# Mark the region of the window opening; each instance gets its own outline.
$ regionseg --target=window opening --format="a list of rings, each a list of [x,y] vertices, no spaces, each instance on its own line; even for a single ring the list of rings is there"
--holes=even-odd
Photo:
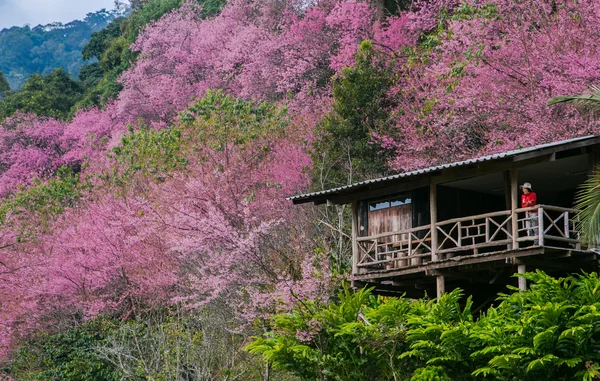
[[[371,202],[369,204],[369,211],[375,211],[393,207],[411,204],[413,199],[407,195],[402,195],[390,199]]]

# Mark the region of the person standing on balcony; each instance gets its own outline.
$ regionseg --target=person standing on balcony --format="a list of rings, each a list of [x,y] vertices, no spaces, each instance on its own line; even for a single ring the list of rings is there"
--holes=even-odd
[[[521,208],[528,208],[533,207],[537,205],[537,198],[536,193],[532,191],[532,187],[530,183],[526,182],[520,186],[523,193],[521,197]],[[535,210],[526,211],[525,227],[527,228],[527,235],[537,237],[538,235],[538,213],[537,209],[533,209]],[[534,245],[538,245],[539,241],[538,239],[534,240]]]

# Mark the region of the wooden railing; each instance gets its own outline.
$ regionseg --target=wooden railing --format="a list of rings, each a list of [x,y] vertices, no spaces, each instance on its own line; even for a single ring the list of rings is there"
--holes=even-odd
[[[436,227],[438,234],[438,242],[437,253],[441,259],[463,251],[472,251],[476,254],[480,248],[495,246],[506,245],[512,242],[512,237],[511,233],[512,225],[511,211],[501,211],[474,216],[453,219],[437,223]]]
[[[560,242],[574,245],[577,249],[581,248],[580,238],[575,228],[577,215],[574,209],[545,205],[539,205],[535,207],[517,209],[518,221],[518,228],[519,236],[517,240],[519,242],[533,241],[534,245],[544,246],[551,242],[555,243]]]
[[[356,267],[368,267],[376,265],[392,268],[418,265],[431,260],[431,230],[429,225],[396,232],[384,233],[372,236],[360,237],[357,239],[359,248],[359,261]]]
[[[432,248],[432,236],[431,225],[358,238],[357,240],[359,251],[357,267],[361,273],[368,272],[368,269],[392,269],[416,266],[436,260],[442,260],[463,255],[476,255],[483,251],[487,252],[510,249],[519,246],[519,243],[543,246],[550,242],[554,245],[568,245],[579,249],[581,247],[579,238],[574,228],[576,213],[573,209],[544,205],[539,205],[532,208],[515,209],[517,220],[517,238],[513,239],[512,210],[501,211],[443,221],[436,223],[437,245]]]

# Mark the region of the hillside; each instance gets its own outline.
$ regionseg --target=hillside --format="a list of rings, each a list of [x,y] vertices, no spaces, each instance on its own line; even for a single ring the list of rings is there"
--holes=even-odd
[[[0,69],[4,74],[12,89],[20,88],[30,75],[36,73],[46,75],[56,68],[61,68],[76,77],[84,63],[81,57],[81,50],[89,40],[92,33],[105,28],[111,21],[122,15],[115,11],[100,10],[94,13],[89,13],[84,20],[76,20],[66,24],[56,23],[45,25],[18,27],[0,30]]]
[[[150,0],[139,2],[123,19],[102,11],[96,21],[75,22],[68,50],[64,39],[71,27],[60,25],[6,30],[2,62],[26,62],[40,70],[26,81],[15,66],[4,74],[22,89],[2,92],[0,103],[0,380],[139,380],[358,381],[599,380],[600,372],[600,279],[593,273],[557,280],[542,274],[527,274],[531,291],[488,299],[496,308],[471,309],[470,297],[456,290],[437,300],[383,299],[347,288],[352,266],[351,217],[346,205],[293,206],[285,197],[394,173],[600,132],[597,114],[568,104],[547,105],[555,96],[585,93],[600,83],[600,2],[593,0],[560,3],[553,0],[421,0],[417,1],[295,0]],[[70,77],[53,57],[76,57],[75,45],[89,60],[78,79]],[[65,69],[74,74],[80,62]],[[56,36],[44,42],[36,36]]]

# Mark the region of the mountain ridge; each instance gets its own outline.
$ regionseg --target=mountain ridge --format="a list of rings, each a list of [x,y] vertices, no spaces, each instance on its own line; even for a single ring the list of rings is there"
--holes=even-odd
[[[58,22],[34,26],[16,26],[0,29],[0,69],[4,74],[12,89],[19,89],[31,74],[37,73],[47,76],[53,69],[61,67],[72,76],[77,76],[82,66],[86,63],[81,56],[81,51],[89,40],[92,33],[103,29],[113,20],[126,15],[127,11],[102,9],[88,14],[83,20],[74,20],[65,24]]]

